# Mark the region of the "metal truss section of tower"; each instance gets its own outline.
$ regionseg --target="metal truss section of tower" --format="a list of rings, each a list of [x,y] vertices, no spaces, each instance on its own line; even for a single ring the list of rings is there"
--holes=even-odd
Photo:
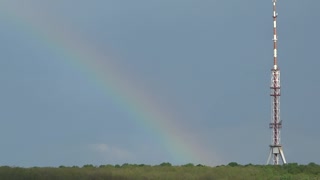
[[[269,164],[271,158],[273,155],[273,164],[277,166],[280,162],[280,158],[285,165],[286,163],[280,140],[280,130],[282,127],[282,122],[280,119],[280,98],[281,94],[280,79],[280,70],[278,69],[272,69],[271,72],[271,85],[270,87],[271,91],[270,95],[272,100],[272,115],[271,122],[269,125],[270,129],[272,129],[272,143],[270,146],[270,152],[267,164]]]
[[[272,117],[271,122],[269,126],[272,130],[273,128],[272,143],[274,145],[279,145],[280,143],[280,128],[282,128],[282,124],[280,121],[280,94],[281,96],[280,87],[280,70],[278,69],[272,69],[271,81],[271,85],[270,87],[271,91],[270,95],[272,98]]]

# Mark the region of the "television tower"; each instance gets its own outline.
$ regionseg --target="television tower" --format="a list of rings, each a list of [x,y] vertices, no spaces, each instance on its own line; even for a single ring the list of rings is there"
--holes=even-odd
[[[279,165],[279,159],[280,157],[284,165],[286,162],[284,154],[282,149],[282,145],[280,143],[280,130],[282,127],[282,122],[280,119],[280,70],[277,63],[277,39],[277,18],[278,14],[276,11],[276,6],[277,0],[272,0],[273,4],[273,42],[274,50],[273,69],[271,69],[271,85],[270,87],[271,91],[270,95],[272,100],[272,115],[271,122],[269,125],[270,129],[272,129],[272,143],[270,146],[270,152],[269,157],[267,161],[267,164],[269,164],[272,157],[273,161],[273,165]]]

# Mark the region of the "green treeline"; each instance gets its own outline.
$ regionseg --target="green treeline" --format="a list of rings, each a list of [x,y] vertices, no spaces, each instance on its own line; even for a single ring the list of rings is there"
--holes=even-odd
[[[147,180],[152,179],[183,180],[194,179],[199,180],[203,179],[212,180],[247,180],[249,179],[262,180],[266,179],[271,180],[313,180],[320,179],[320,166],[314,163],[310,163],[307,165],[300,165],[296,163],[291,163],[286,165],[278,166],[266,165],[268,166],[256,165],[240,165],[234,162],[228,163],[230,164],[215,167],[211,167],[200,165],[194,165],[190,163],[182,166],[173,166],[169,163],[163,163],[159,165],[152,166],[142,164],[138,165],[134,164],[112,165],[102,165],[97,167],[92,165],[85,165],[81,167],[74,166],[70,167],[61,166],[56,168],[50,167],[41,167],[25,168],[4,166],[0,167],[0,179],[3,180],[72,180],[103,180],[107,179],[122,180]]]

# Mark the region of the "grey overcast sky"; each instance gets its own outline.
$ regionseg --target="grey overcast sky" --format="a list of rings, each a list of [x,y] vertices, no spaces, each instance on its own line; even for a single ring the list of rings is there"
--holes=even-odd
[[[233,161],[243,164],[264,164],[268,156],[271,133],[268,127],[271,118],[270,75],[273,54],[272,33],[272,0],[266,0],[80,0],[74,1],[54,0],[0,0],[0,144],[0,165],[21,166],[39,166],[121,164],[125,163],[148,164],[157,164],[164,162],[179,164],[190,162],[211,165],[225,164]],[[307,163],[311,162],[320,163],[319,120],[320,64],[319,58],[320,26],[320,0],[278,0],[278,14],[279,64],[281,71],[282,94],[281,98],[282,144],[288,162]]]

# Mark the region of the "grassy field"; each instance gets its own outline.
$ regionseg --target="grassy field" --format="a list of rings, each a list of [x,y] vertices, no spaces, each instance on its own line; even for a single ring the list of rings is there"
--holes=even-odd
[[[4,166],[0,167],[0,180],[11,180],[48,179],[58,180],[63,179],[70,180],[74,179],[81,180],[87,179],[96,180],[110,179],[121,180],[157,179],[176,180],[200,179],[216,180],[246,180],[251,179],[260,180],[268,179],[273,180],[307,180],[320,179],[320,166],[314,163],[311,163],[307,165],[300,165],[293,163],[282,166],[239,165],[236,163],[230,163],[225,166],[210,167],[199,165],[188,164],[181,166],[173,166],[169,163],[164,163],[155,166],[143,165],[133,165],[129,164],[117,165],[102,165],[98,167],[91,165],[86,165],[82,167],[66,167],[62,166],[58,167],[41,167],[25,168]]]

